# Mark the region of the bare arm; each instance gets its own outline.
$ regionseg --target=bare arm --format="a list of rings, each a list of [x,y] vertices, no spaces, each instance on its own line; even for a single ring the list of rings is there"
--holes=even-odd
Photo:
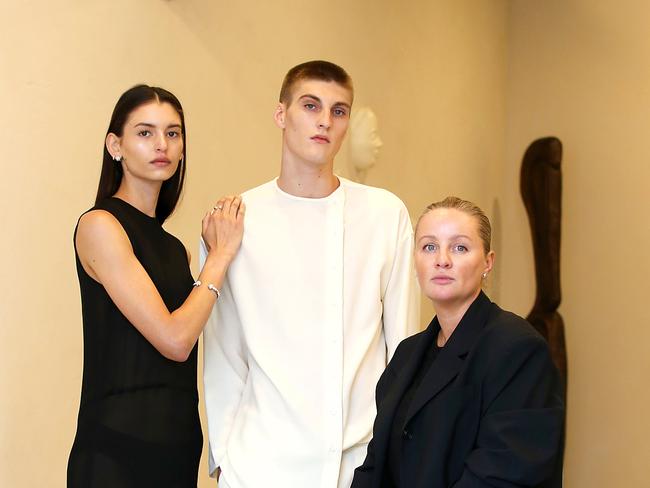
[[[185,361],[197,340],[216,300],[216,294],[207,288],[208,282],[220,289],[229,265],[239,248],[243,231],[244,205],[239,197],[228,197],[218,202],[224,209],[206,214],[202,223],[204,239],[210,251],[198,279],[205,284],[194,288],[182,306],[170,312],[164,303],[154,284],[136,257],[127,235],[117,220],[108,212],[97,210],[87,213],[80,219],[76,239],[77,252],[85,271],[94,279],[103,285],[108,294],[121,312],[163,356],[176,361]]]

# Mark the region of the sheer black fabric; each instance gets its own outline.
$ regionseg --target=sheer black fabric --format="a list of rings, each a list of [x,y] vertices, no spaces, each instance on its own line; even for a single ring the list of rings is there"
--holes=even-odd
[[[158,352],[119,311],[102,286],[85,272],[77,256],[76,260],[82,304],[84,347],[84,365],[78,426],[68,465],[68,487],[100,488],[107,487],[164,487],[175,488],[196,487],[199,461],[202,447],[202,436],[198,413],[198,395],[196,383],[197,351],[196,345],[186,362],[180,363],[167,359]],[[155,218],[150,217],[120,199],[110,197],[93,208],[109,211],[121,224],[129,238],[136,256],[153,281],[168,309],[172,312],[183,303],[191,291],[193,282],[185,249],[181,242],[162,228]]]

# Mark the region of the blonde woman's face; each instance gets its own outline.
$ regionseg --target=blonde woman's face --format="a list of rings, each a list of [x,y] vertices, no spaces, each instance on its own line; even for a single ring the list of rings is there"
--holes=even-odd
[[[457,209],[439,208],[430,211],[421,218],[416,231],[414,256],[417,275],[422,291],[435,305],[450,308],[468,306],[480,292],[483,275],[492,269],[494,255],[492,251],[486,254],[479,233],[477,218]]]

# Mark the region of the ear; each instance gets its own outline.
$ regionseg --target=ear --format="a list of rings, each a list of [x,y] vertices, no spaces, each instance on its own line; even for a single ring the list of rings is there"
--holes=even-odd
[[[283,129],[285,128],[286,106],[283,102],[279,102],[274,112],[274,120],[276,124],[279,128]]]
[[[113,133],[109,133],[106,137],[105,144],[108,151],[111,155],[114,158],[121,155],[120,138]]]
[[[489,273],[493,268],[494,263],[495,259],[495,254],[493,250],[491,250],[486,256],[486,266],[484,270],[485,273]]]

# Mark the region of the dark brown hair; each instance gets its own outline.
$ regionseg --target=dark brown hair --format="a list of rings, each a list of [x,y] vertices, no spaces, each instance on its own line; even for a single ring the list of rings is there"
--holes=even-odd
[[[315,60],[303,63],[293,67],[286,74],[282,84],[279,97],[279,101],[286,104],[287,106],[291,103],[292,89],[297,82],[307,79],[324,81],[337,83],[348,89],[353,96],[353,86],[351,78],[343,68],[331,62],[320,60]]]

